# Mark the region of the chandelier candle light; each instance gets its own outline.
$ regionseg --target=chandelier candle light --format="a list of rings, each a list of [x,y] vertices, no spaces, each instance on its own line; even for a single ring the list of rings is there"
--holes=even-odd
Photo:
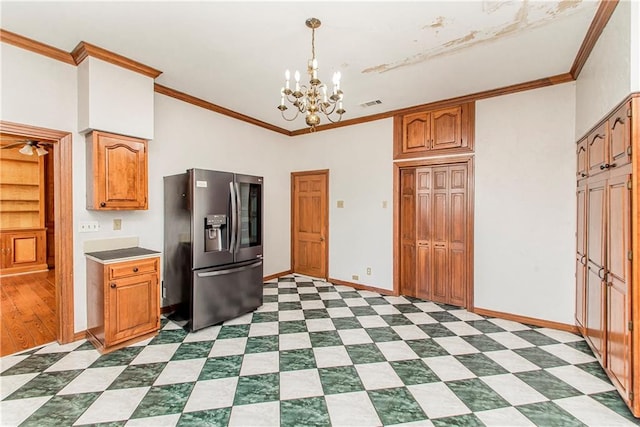
[[[281,101],[278,107],[284,119],[291,122],[296,119],[299,113],[306,113],[306,123],[312,132],[320,122],[319,112],[324,114],[331,123],[339,122],[345,112],[342,105],[343,93],[340,87],[341,75],[339,71],[333,74],[333,88],[329,96],[327,86],[318,79],[318,62],[315,55],[315,29],[321,26],[321,21],[316,18],[308,18],[305,25],[312,30],[312,57],[308,62],[307,72],[309,76],[309,85],[300,85],[300,73],[296,70],[294,74],[295,84],[295,90],[290,89],[290,70],[285,71],[285,85],[281,90]],[[288,108],[285,104],[285,99],[296,108],[295,115],[290,118],[285,117],[285,112]],[[336,121],[331,117],[334,113],[338,115]]]

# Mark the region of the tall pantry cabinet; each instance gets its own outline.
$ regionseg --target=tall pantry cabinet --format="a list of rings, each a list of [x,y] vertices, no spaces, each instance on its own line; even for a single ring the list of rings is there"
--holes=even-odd
[[[636,416],[640,416],[640,368],[640,348],[638,329],[640,325],[640,297],[637,292],[633,292],[633,284],[639,280],[638,261],[640,254],[638,231],[639,211],[638,207],[639,169],[638,147],[640,136],[640,97],[636,95],[630,97],[599,123],[583,138],[577,143],[577,168],[576,299],[576,324],[607,374],[627,404]]]

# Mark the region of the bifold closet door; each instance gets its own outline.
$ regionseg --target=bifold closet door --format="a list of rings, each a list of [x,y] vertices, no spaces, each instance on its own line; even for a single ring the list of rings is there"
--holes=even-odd
[[[603,289],[606,270],[605,265],[605,221],[606,179],[589,184],[587,192],[587,216],[588,220],[587,233],[587,267],[586,290],[586,312],[585,327],[586,337],[591,343],[597,358],[604,362],[605,354],[605,294]]]

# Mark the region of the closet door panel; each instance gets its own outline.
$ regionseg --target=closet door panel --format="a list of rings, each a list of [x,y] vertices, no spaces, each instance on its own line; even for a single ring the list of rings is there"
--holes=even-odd
[[[400,237],[401,241],[400,254],[400,287],[403,294],[415,296],[416,266],[416,262],[415,258],[416,254],[415,246],[416,238],[416,218],[415,169],[402,169],[400,175],[401,192],[400,207]]]
[[[433,272],[431,264],[432,234],[431,230],[432,226],[432,217],[431,208],[432,204],[431,189],[431,184],[432,172],[431,168],[420,168],[416,170],[416,195],[417,193],[416,214],[417,222],[416,226],[417,232],[416,236],[417,246],[416,251],[417,255],[416,282],[416,297],[426,299],[431,299],[431,292]]]

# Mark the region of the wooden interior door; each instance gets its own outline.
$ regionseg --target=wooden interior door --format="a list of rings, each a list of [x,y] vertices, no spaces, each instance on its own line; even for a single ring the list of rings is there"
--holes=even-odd
[[[449,292],[446,303],[453,305],[462,306],[466,305],[467,257],[467,170],[466,165],[458,165],[454,166],[450,166],[448,171],[449,175],[448,220],[449,240],[448,244],[449,248],[448,256],[449,260]]]
[[[416,198],[415,190],[416,184],[416,173],[415,169],[405,169],[400,171],[400,215],[401,219],[400,246],[400,256],[401,260],[400,275],[401,286],[402,292],[408,295],[417,296],[416,291]]]
[[[417,245],[415,268],[415,277],[416,286],[414,296],[424,299],[431,299],[433,290],[433,268],[432,264],[433,252],[432,219],[432,178],[433,172],[432,168],[418,168],[415,172],[416,177],[415,181],[416,189],[416,193],[415,197],[416,201],[414,210],[416,213],[411,219],[410,229],[416,229],[417,231],[415,238]]]
[[[586,268],[587,264],[586,247],[586,226],[587,222],[586,199],[586,185],[583,184],[577,188],[576,194],[577,196],[577,218],[576,247],[576,298],[575,317],[579,327],[584,329],[585,321],[585,307],[586,285]]]
[[[586,337],[591,343],[596,357],[604,361],[605,355],[605,303],[603,287],[605,274],[605,241],[604,237],[605,225],[605,204],[606,180],[590,183],[587,192],[587,215],[589,219],[587,231],[587,268],[586,291],[586,316],[585,327]]]
[[[292,272],[320,278],[328,278],[327,256],[328,242],[328,170],[322,171],[302,172],[292,173]]]
[[[433,257],[432,261],[433,275],[433,283],[431,299],[435,301],[446,303],[448,298],[450,281],[449,261],[448,257],[449,247],[449,215],[448,190],[449,184],[448,167],[439,167],[433,169],[433,218],[432,222],[433,232]]]

